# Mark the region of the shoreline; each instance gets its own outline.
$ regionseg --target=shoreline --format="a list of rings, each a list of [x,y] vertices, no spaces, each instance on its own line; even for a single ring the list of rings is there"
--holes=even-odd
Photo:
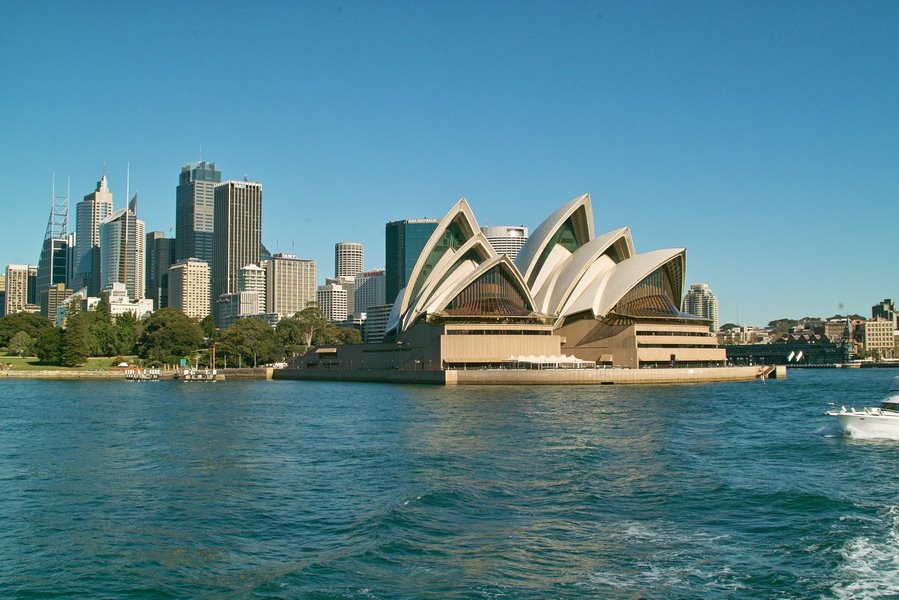
[[[0,380],[5,379],[69,380],[117,380],[125,382],[130,380],[126,379],[126,369],[118,370],[79,370],[43,369],[27,370],[0,370]],[[217,381],[238,380],[272,380],[272,368],[247,368],[235,369],[218,369]],[[176,371],[160,371],[159,380],[172,381],[176,380]]]

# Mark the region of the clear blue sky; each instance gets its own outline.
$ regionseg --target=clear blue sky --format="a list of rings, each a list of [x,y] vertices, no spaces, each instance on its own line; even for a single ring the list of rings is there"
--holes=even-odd
[[[899,2],[267,2],[40,2],[9,0],[0,4],[0,176],[3,180],[0,225],[0,263],[36,262],[50,207],[51,175],[60,187],[71,177],[72,206],[93,189],[106,164],[117,208],[124,205],[126,163],[147,230],[168,230],[174,226],[175,188],[182,164],[201,158],[216,162],[225,178],[247,178],[264,183],[264,241],[271,251],[291,251],[318,261],[321,278],[333,272],[333,245],[340,240],[364,242],[368,269],[384,265],[384,222],[403,218],[440,217],[460,196],[468,198],[481,225],[536,225],[559,205],[583,192],[591,193],[598,232],[628,225],[639,251],[686,246],[689,282],[707,282],[720,299],[722,321],[764,325],[774,318],[854,312],[869,315],[871,305],[887,296],[899,300],[899,201]]]

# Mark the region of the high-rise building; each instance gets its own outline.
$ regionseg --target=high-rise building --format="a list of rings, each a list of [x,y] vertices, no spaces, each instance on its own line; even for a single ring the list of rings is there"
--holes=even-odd
[[[176,262],[175,255],[175,238],[166,238],[164,232],[158,231],[153,231],[146,234],[145,245],[146,262],[145,267],[145,296],[153,300],[157,309],[168,307],[169,268]]]
[[[258,303],[255,314],[264,314],[266,311],[266,283],[265,270],[255,264],[243,266],[238,272],[238,292],[257,292]]]
[[[218,317],[218,327],[223,329],[231,326],[240,318],[254,316],[258,316],[259,292],[233,292],[235,293],[221,294],[216,302]]]
[[[491,227],[482,227],[481,231],[488,240],[496,252],[502,254],[506,254],[513,262],[522,248],[528,240],[528,228],[524,226],[493,226]]]
[[[317,299],[319,307],[329,322],[341,322],[346,321],[348,315],[347,308],[347,291],[339,284],[326,284],[317,288]]]
[[[875,318],[875,319],[864,321],[861,327],[860,335],[864,352],[870,355],[876,353],[882,358],[893,358],[895,349],[894,328],[893,322],[885,319]]]
[[[382,305],[386,304],[385,272],[381,269],[361,273],[355,277],[354,308],[354,314],[358,315],[367,312],[370,307]]]
[[[74,289],[86,287],[90,296],[98,296],[102,286],[100,280],[101,258],[99,249],[101,245],[100,232],[100,223],[106,219],[113,211],[113,195],[108,186],[105,173],[98,183],[95,191],[85,196],[83,200],[76,205],[76,249],[74,255],[74,278],[70,286]]]
[[[179,260],[170,267],[167,275],[168,283],[168,289],[167,306],[175,308],[191,318],[202,319],[210,314],[210,271],[207,262],[194,258]]]
[[[371,306],[365,311],[366,317],[362,327],[363,342],[367,344],[374,343],[382,343],[387,325],[392,308],[392,305],[387,304],[378,306]]]
[[[176,261],[195,257],[212,265],[214,251],[214,189],[221,181],[221,174],[214,163],[199,161],[182,166],[176,193],[176,221],[175,254]]]
[[[878,304],[873,306],[872,307],[872,319],[880,319],[889,321],[893,323],[894,330],[899,328],[899,314],[896,310],[895,305],[892,299],[887,298]]]
[[[354,242],[340,242],[335,245],[335,277],[353,277],[360,273],[364,270],[364,249],[363,244]]]
[[[101,286],[105,289],[115,283],[123,283],[131,301],[144,299],[145,268],[144,255],[144,222],[136,217],[137,195],[135,194],[126,208],[117,210],[100,223]]]
[[[66,288],[65,283],[57,283],[40,292],[40,313],[55,323],[58,308],[60,304],[73,294],[73,290]]]
[[[386,302],[392,304],[399,293],[406,285],[420,253],[439,223],[437,219],[417,219],[396,221],[387,223],[385,231],[386,251],[386,267],[385,272],[386,282]]]
[[[41,297],[43,292],[60,283],[64,285],[68,283],[70,272],[69,260],[73,236],[68,231],[68,211],[69,195],[56,194],[55,179],[51,196],[51,208],[38,266],[36,296]]]
[[[266,263],[266,288],[267,312],[289,317],[306,308],[312,303],[316,302],[317,267],[315,261],[311,260],[298,258],[295,254],[285,253],[277,253]]]
[[[214,235],[214,248],[212,268],[212,296],[216,307],[219,295],[238,292],[238,271],[243,267],[251,264],[258,265],[260,260],[262,221],[262,184],[257,182],[239,181],[225,181],[215,188]]]
[[[5,316],[21,312],[39,312],[39,308],[36,304],[34,299],[28,299],[33,292],[32,288],[36,288],[36,266],[11,264],[6,266],[5,287]]]
[[[684,296],[682,304],[682,310],[686,313],[712,320],[712,331],[717,333],[719,326],[719,312],[718,301],[716,297],[712,292],[707,284],[692,284],[689,290]]]
[[[0,317],[6,316],[6,277],[5,272],[0,274]]]
[[[342,277],[328,278],[325,279],[325,284],[334,284],[339,285],[346,291],[347,297],[347,315],[349,316],[357,313],[355,306],[355,290],[356,288],[355,277],[349,276],[340,276]]]

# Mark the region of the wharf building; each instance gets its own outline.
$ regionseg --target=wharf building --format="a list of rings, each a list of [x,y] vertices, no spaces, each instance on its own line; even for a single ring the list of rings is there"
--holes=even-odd
[[[711,320],[712,331],[717,333],[719,326],[719,310],[718,299],[712,292],[709,286],[703,282],[699,284],[692,284],[684,297],[682,307],[683,312],[691,314]]]
[[[104,290],[116,282],[125,285],[129,298],[138,300],[144,298],[145,268],[144,259],[145,227],[143,221],[136,217],[137,195],[135,194],[126,208],[115,211],[100,223],[100,279]]]
[[[204,261],[211,265],[214,257],[214,227],[215,189],[221,182],[221,173],[214,162],[198,161],[182,166],[176,191],[175,260],[194,258]]]
[[[293,253],[276,253],[266,263],[266,291],[267,313],[279,315],[280,318],[292,316],[316,302],[317,264],[312,260],[299,258]]]
[[[363,272],[364,268],[364,249],[363,244],[354,242],[340,242],[335,245],[335,277],[354,277]]]
[[[636,254],[629,229],[624,227],[595,236],[590,195],[582,195],[563,205],[538,227],[513,261],[506,255],[497,253],[481,230],[466,200],[462,199],[435,226],[393,304],[382,343],[318,348],[295,360],[290,369],[348,368],[418,370],[503,368],[510,365],[542,364],[547,356],[553,359],[549,364],[622,366],[633,369],[666,367],[705,368],[726,366],[726,355],[709,329],[711,320],[681,312],[686,261],[684,247]]]
[[[194,258],[179,260],[170,267],[166,276],[168,281],[166,305],[177,309],[189,317],[201,320],[210,314],[210,274],[209,265],[204,261]]]
[[[85,196],[83,200],[76,205],[76,228],[73,279],[69,286],[74,289],[87,288],[89,294],[94,297],[98,297],[102,287],[101,281],[100,232],[100,224],[113,213],[113,195],[109,188],[105,173],[98,183],[95,191]]]
[[[238,292],[238,273],[241,268],[248,265],[259,265],[261,256],[262,206],[262,184],[257,182],[239,181],[226,181],[215,188],[214,235],[214,256],[212,264],[212,298],[217,302],[221,295]],[[216,321],[219,328],[223,326],[216,307]]]
[[[481,231],[485,236],[497,253],[507,255],[513,262],[526,243],[528,239],[528,228],[524,226],[492,226],[490,227],[482,227]]]
[[[176,263],[175,254],[175,246],[176,240],[172,238],[166,238],[164,232],[158,231],[153,231],[146,234],[145,245],[146,262],[145,267],[145,296],[153,301],[157,309],[168,307],[169,273],[170,267]],[[208,290],[207,292],[207,305],[208,303]]]
[[[439,221],[435,219],[412,219],[391,222],[387,223],[385,229],[385,258],[386,262],[385,275],[385,284],[386,302],[393,304],[402,289],[406,287],[416,263],[424,247],[437,227]]]

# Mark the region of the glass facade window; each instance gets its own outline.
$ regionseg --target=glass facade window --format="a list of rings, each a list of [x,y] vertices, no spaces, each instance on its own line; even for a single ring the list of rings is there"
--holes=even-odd
[[[522,316],[529,315],[532,311],[525,294],[521,291],[516,283],[500,266],[496,266],[482,275],[453,299],[444,311],[445,314],[453,316]]]

